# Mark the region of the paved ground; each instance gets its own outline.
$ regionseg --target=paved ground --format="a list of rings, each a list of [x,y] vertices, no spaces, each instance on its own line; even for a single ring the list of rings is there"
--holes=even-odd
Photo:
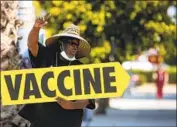
[[[133,89],[131,94],[127,93],[124,97],[125,98],[116,98],[110,99],[110,108],[107,109],[107,115],[102,115],[94,116],[92,121],[91,121],[89,125],[90,127],[101,126],[101,127],[106,126],[113,127],[117,126],[121,127],[126,126],[152,126],[169,127],[171,126],[176,127],[176,85],[171,85],[165,86],[164,91],[164,99],[160,100],[156,100],[155,97],[155,93],[156,89],[153,84],[148,84],[141,87],[139,87],[135,89]]]
[[[176,127],[176,111],[174,110],[152,110],[154,111],[146,110],[121,110],[108,108],[108,114],[105,116],[96,116],[90,124],[90,127],[101,126],[103,127],[104,126],[110,127],[121,126],[121,127],[126,126],[141,126],[139,127],[145,126],[149,126],[149,127],[153,126],[168,127],[172,126]]]

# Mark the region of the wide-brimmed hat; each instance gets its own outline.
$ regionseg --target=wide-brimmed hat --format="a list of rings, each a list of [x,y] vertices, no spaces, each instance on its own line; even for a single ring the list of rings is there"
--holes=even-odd
[[[75,38],[80,40],[79,43],[78,51],[75,57],[78,59],[79,58],[85,57],[89,55],[91,50],[91,46],[90,45],[85,39],[80,36],[80,32],[79,27],[73,24],[72,24],[66,28],[62,33],[58,34],[55,35],[47,39],[45,43],[46,43],[46,46],[48,46],[54,43],[59,43],[60,38],[65,37],[70,37]],[[65,43],[64,41],[63,43]]]

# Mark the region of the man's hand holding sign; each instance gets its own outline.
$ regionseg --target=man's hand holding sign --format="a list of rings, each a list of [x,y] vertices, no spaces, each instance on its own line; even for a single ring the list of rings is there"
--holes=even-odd
[[[67,28],[61,33],[51,37],[46,40],[46,46],[44,46],[38,42],[39,31],[41,27],[47,24],[47,20],[49,19],[50,15],[48,15],[43,18],[37,19],[29,35],[28,40],[29,53],[32,65],[34,69],[21,70],[13,71],[5,71],[1,73],[1,84],[2,101],[4,105],[19,104],[27,104],[22,110],[19,114],[23,117],[27,119],[34,124],[34,127],[47,127],[51,126],[54,127],[60,126],[67,127],[78,127],[81,125],[83,108],[95,109],[95,103],[93,99],[100,98],[105,98],[121,96],[126,88],[129,81],[129,77],[120,64],[116,62],[112,63],[96,64],[83,65],[78,59],[88,56],[91,50],[89,43],[83,38],[79,34],[79,28],[73,24]]]

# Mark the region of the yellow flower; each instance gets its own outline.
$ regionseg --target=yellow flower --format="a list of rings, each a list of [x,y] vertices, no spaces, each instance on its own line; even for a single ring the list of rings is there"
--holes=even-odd
[[[71,3],[64,2],[64,9],[68,11],[73,10],[74,11],[75,6]]]
[[[111,18],[112,16],[110,12],[106,12],[106,16],[107,18]]]
[[[105,41],[104,44],[105,51],[106,53],[110,53],[111,49],[110,43],[107,41]]]
[[[67,14],[66,17],[68,19],[72,19],[72,14]]]
[[[95,57],[96,55],[96,53],[94,49],[92,49],[90,55],[91,57]]]
[[[94,61],[94,63],[101,63],[100,59],[98,58],[97,57]]]
[[[102,32],[103,31],[103,27],[102,26],[98,26],[96,30],[98,31],[96,32]]]
[[[92,8],[91,4],[86,4],[86,6],[87,10],[91,10]]]
[[[54,7],[49,9],[49,13],[54,16],[58,16],[60,12],[60,9],[58,7]]]
[[[73,23],[70,21],[68,21],[63,24],[63,28],[65,28],[69,26],[69,25]]]
[[[83,24],[80,24],[79,27],[82,34],[85,30],[86,30],[87,26]]]
[[[54,29],[48,28],[45,32],[46,38],[48,38],[52,36],[53,30]]]
[[[61,5],[63,1],[52,1],[52,3],[56,6],[60,6]]]

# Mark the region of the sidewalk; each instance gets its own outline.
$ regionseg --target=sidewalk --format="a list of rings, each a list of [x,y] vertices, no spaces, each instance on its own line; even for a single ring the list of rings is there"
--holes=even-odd
[[[166,85],[164,88],[164,97],[165,99],[160,100],[156,100],[155,98],[156,88],[154,84],[146,84],[144,85],[136,88],[132,90],[132,94],[124,98],[114,98],[110,99],[110,106],[107,110],[107,115],[94,115],[93,119],[90,123],[89,127],[93,127],[97,126],[104,127],[108,126],[111,127],[120,126],[118,127],[129,126],[176,126],[176,85]]]
[[[98,127],[96,126],[103,127],[132,127],[139,126],[137,127],[150,126],[148,127],[154,126],[159,127],[159,126],[163,127],[172,126],[176,127],[176,114],[175,110],[167,110],[169,111],[163,110],[156,110],[152,111],[142,110],[121,110],[109,108],[107,110],[107,115],[102,115],[94,116],[93,119],[89,125],[89,127]]]
[[[157,100],[156,97],[156,88],[154,84],[147,84],[140,86],[136,88],[132,89],[131,94],[129,94],[122,98],[112,98],[109,103],[111,108],[122,109],[130,109],[147,110],[175,110],[176,108],[176,85],[165,85],[164,90],[164,96],[162,100]]]
[[[145,84],[141,86],[137,87],[131,89],[130,92],[128,92],[126,91],[124,96],[123,97],[123,98],[132,99],[144,99],[149,100],[156,99],[156,93],[157,89],[155,85],[156,84],[150,83],[146,84]],[[164,96],[163,99],[168,100],[176,100],[176,86],[175,84],[171,84],[169,85],[165,85],[163,89]]]
[[[110,102],[110,107],[113,108],[123,110],[152,110],[150,111],[155,110],[176,110],[176,100],[155,100],[139,99],[111,99]]]

